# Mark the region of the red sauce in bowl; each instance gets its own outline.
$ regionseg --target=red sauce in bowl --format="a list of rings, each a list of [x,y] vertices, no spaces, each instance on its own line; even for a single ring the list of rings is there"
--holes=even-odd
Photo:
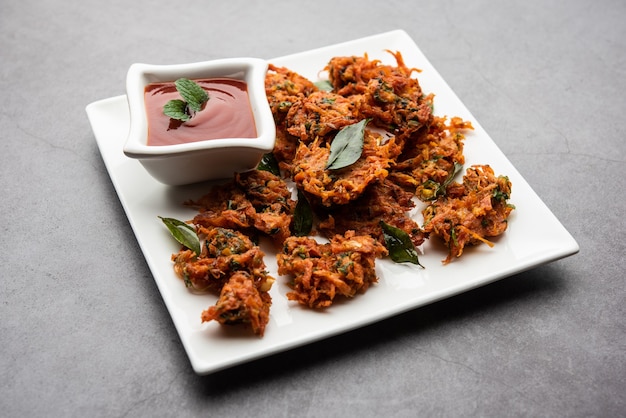
[[[191,119],[185,122],[172,119],[163,113],[163,107],[170,100],[181,99],[180,95],[176,89],[174,82],[153,83],[146,85],[144,95],[148,126],[148,137],[147,144],[156,146],[177,144],[224,138],[257,138],[257,134],[253,116],[248,96],[247,85],[244,81],[225,78],[196,79],[195,82],[208,92],[209,98],[202,110],[195,113]]]

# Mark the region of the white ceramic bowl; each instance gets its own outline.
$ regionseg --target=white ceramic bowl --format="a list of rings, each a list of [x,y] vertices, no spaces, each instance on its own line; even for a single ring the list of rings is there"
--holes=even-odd
[[[266,61],[254,58],[234,58],[178,65],[164,65],[132,64],[127,74],[126,86],[130,115],[130,126],[129,135],[123,149],[127,156],[138,160],[155,179],[169,185],[183,185],[208,180],[232,177],[235,172],[247,171],[256,167],[263,155],[273,150],[275,139],[275,124],[267,100],[264,83],[268,65]],[[247,85],[249,98],[257,133],[257,138],[231,138],[204,140],[173,145],[147,146],[148,131],[147,118],[144,101],[144,89],[147,84],[155,82],[170,82],[183,77],[191,79],[212,78],[230,78],[245,81]]]

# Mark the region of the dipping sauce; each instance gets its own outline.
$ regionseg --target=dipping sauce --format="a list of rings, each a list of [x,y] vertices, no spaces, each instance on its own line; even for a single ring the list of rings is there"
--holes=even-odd
[[[198,79],[192,80],[209,93],[209,99],[201,111],[195,113],[191,119],[185,122],[173,119],[163,113],[163,107],[170,100],[182,99],[173,82],[153,83],[146,85],[144,94],[148,126],[148,137],[147,144],[156,146],[177,144],[224,138],[253,138],[257,137],[256,129],[247,91],[247,85],[244,81],[225,78],[215,78],[213,79]]]

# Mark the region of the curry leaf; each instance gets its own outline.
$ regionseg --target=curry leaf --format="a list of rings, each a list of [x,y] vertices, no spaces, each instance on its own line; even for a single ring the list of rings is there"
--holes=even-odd
[[[209,100],[209,95],[202,87],[195,82],[186,78],[178,78],[175,82],[176,87],[181,96],[187,103],[190,109],[196,112],[201,111],[203,104]]]
[[[305,236],[311,233],[313,221],[313,211],[304,193],[298,189],[298,198],[293,217],[293,234],[296,236]]]
[[[257,170],[267,171],[277,176],[280,176],[280,171],[278,163],[273,153],[267,153],[263,155],[263,156],[257,167]]]
[[[357,123],[347,126],[340,130],[331,143],[330,154],[325,169],[333,170],[347,167],[355,163],[361,156],[363,148],[365,126],[371,119],[365,119]]]
[[[380,224],[382,230],[386,248],[388,249],[390,257],[394,262],[401,263],[409,262],[424,268],[419,262],[417,251],[408,234],[403,230],[388,224],[381,219]]]
[[[181,221],[174,218],[164,218],[159,216],[168,229],[172,236],[182,245],[195,252],[196,255],[200,255],[201,251],[201,247],[199,238],[194,228],[184,222]]]

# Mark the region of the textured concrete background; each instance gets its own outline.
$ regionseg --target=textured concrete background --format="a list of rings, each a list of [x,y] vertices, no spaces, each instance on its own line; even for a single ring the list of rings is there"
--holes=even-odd
[[[624,263],[626,66],[626,3],[622,1],[364,1],[211,1],[161,2],[138,0],[51,2],[25,0],[0,4],[0,204],[2,239],[0,243],[0,408],[3,416],[305,416],[623,416],[626,412],[626,347]],[[271,58],[392,30],[405,29],[490,135],[580,244],[579,254],[353,332],[205,377],[195,376],[107,174],[84,111],[87,103],[124,93],[125,73],[132,62],[175,63],[236,56]]]

